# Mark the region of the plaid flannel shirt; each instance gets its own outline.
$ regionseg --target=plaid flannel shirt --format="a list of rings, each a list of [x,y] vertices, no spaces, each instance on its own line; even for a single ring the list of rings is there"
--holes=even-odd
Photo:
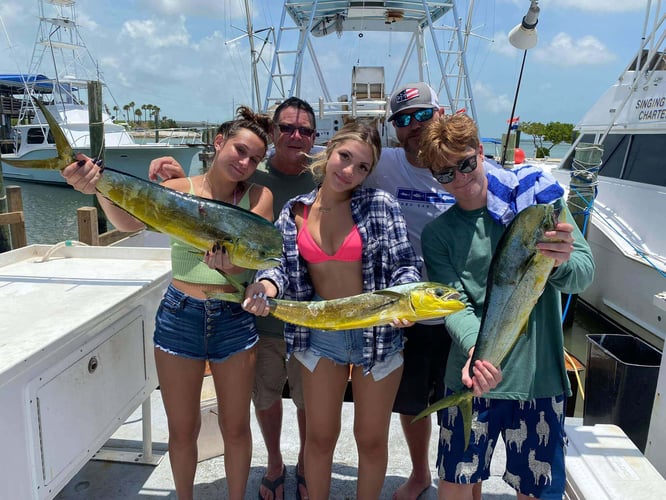
[[[351,199],[352,217],[359,231],[363,246],[362,258],[363,292],[370,292],[405,283],[420,281],[421,264],[409,240],[406,225],[398,203],[390,194],[380,190],[360,187],[355,190]],[[275,225],[281,230],[284,239],[283,252],[280,264],[275,268],[259,271],[254,280],[268,279],[278,287],[278,297],[293,300],[312,300],[314,293],[306,263],[299,254],[296,242],[297,231],[292,208],[298,202],[312,206],[319,187],[312,192],[294,197],[285,204]],[[402,330],[388,325],[364,328],[363,368],[367,374],[375,362],[384,360],[394,340],[402,336]],[[306,350],[309,346],[310,328],[285,323],[284,334],[288,353]]]

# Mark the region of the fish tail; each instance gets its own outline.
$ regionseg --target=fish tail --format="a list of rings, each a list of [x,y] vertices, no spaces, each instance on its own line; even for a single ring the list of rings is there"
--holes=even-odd
[[[471,432],[472,413],[473,391],[463,391],[465,392],[455,393],[439,400],[429,406],[413,418],[412,423],[442,409],[454,406],[458,406],[460,410],[463,420],[463,424],[465,444],[465,451],[469,443]]]
[[[58,123],[55,119],[39,99],[32,97],[35,103],[41,111],[49,126],[49,131],[55,142],[57,152],[57,156],[52,158],[37,160],[8,160],[4,159],[1,161],[18,168],[29,168],[53,170],[62,170],[68,165],[73,162],[75,158],[71,147],[64,133]]]

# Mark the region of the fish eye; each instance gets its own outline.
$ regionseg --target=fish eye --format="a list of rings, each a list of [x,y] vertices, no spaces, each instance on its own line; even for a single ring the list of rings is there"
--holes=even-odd
[[[442,297],[445,295],[443,289],[441,288],[435,288],[434,290],[434,294],[438,297]]]

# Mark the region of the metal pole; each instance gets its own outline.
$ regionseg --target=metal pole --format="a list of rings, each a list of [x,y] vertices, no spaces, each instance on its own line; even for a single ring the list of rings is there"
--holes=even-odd
[[[501,164],[503,166],[505,165],[508,146],[514,116],[521,83],[527,52],[527,50],[524,50],[523,58],[522,61],[518,80],[510,119],[509,120],[508,128],[504,145],[503,150]]]

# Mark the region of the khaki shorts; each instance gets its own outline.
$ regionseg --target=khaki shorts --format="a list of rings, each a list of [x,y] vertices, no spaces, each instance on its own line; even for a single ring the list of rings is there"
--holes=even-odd
[[[290,396],[298,409],[304,409],[304,405],[301,372],[301,365],[295,357],[291,355],[290,360],[286,360],[286,345],[284,340],[279,338],[260,335],[257,345],[256,370],[252,399],[256,409],[265,410],[282,397],[284,385],[288,381]]]

